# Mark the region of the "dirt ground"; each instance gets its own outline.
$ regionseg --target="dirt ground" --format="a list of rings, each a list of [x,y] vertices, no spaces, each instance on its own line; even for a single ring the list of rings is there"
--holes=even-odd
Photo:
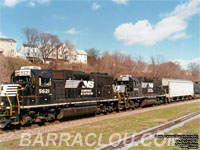
[[[0,84],[4,82],[8,82],[9,80],[10,75],[11,73],[11,69],[10,71],[8,64],[9,66],[8,61],[9,60],[5,58],[7,57],[4,57],[0,56]]]

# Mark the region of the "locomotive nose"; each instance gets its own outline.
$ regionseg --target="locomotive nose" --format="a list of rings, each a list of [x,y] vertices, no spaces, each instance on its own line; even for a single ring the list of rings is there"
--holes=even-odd
[[[1,84],[0,87],[0,95],[1,97],[10,96],[16,96],[17,90],[19,86],[19,84],[9,84],[5,83],[7,84]]]
[[[7,84],[1,84],[0,87],[0,104],[1,108],[4,107],[12,107],[12,105],[16,103],[16,98],[17,100],[19,99],[19,95],[18,92],[21,88],[21,85],[19,84],[9,84],[5,83]]]
[[[11,84],[5,83],[0,85],[0,128],[3,128],[10,124],[12,122],[11,120],[17,119],[17,115],[19,114],[20,110],[20,108],[18,96],[18,90],[20,86],[19,84]]]

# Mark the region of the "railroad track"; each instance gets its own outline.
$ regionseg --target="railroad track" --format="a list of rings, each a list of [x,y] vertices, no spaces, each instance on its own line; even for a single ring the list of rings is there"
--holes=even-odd
[[[155,127],[150,129],[148,129],[135,135],[131,136],[121,140],[107,145],[98,149],[99,150],[109,150],[122,149],[126,149],[132,147],[129,145],[133,145],[135,143],[133,142],[138,143],[143,137],[147,138],[153,135],[154,135],[159,132],[163,131],[172,127],[179,124],[191,119],[192,118],[196,116],[199,116],[200,118],[200,111],[196,112],[195,112],[188,115],[183,116],[177,119],[161,125]]]

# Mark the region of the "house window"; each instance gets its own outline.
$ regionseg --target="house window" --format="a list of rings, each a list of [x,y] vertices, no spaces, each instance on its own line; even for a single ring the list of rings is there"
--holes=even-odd
[[[11,49],[11,56],[14,56],[14,49]]]

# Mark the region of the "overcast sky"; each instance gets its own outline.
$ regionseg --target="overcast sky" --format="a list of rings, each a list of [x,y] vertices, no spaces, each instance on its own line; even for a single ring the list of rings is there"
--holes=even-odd
[[[151,56],[160,56],[167,61],[179,61],[183,67],[186,67],[189,62],[196,62],[200,63],[200,0],[87,0],[6,0],[0,0],[0,37],[14,38],[17,42],[18,49],[25,40],[23,33],[23,29],[26,27],[31,27],[36,28],[40,31],[55,34],[63,41],[68,38],[74,41],[77,49],[81,49],[96,48],[102,52],[108,50],[112,52],[119,51],[129,54],[133,57],[141,56],[148,62]]]

